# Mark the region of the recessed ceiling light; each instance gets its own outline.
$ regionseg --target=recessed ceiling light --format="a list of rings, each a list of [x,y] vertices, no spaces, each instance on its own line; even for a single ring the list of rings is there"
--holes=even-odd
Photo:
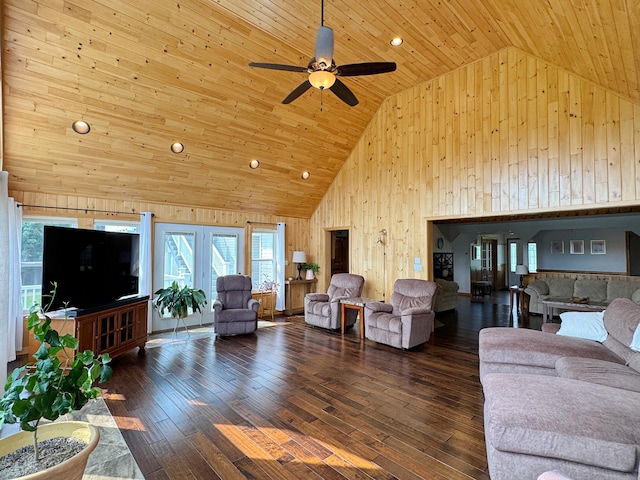
[[[76,133],[81,134],[86,134],[90,132],[90,125],[86,122],[82,120],[77,120],[72,123],[72,128]]]
[[[390,42],[391,45],[394,46],[399,46],[403,43],[403,39],[400,37],[394,37]]]
[[[251,169],[256,169],[259,167],[260,163],[258,160],[255,159],[250,161],[249,165]]]
[[[178,154],[183,152],[184,150],[184,146],[183,144],[179,142],[176,142],[171,145],[170,149],[173,153]]]
[[[301,178],[304,180],[308,179],[310,177],[310,173],[307,171],[306,171],[302,173]]]

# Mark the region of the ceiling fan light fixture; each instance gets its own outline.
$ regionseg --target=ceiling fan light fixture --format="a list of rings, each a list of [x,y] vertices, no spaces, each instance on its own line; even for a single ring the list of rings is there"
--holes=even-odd
[[[335,82],[336,78],[334,74],[328,71],[322,70],[317,71],[313,72],[309,75],[309,81],[313,87],[321,90],[332,87]]]
[[[90,132],[90,125],[85,121],[81,120],[77,120],[72,123],[72,128],[76,133],[81,134],[86,134]]]
[[[398,46],[402,45],[403,41],[404,40],[400,37],[396,36],[395,38],[394,36],[390,42],[390,44],[393,46]]]

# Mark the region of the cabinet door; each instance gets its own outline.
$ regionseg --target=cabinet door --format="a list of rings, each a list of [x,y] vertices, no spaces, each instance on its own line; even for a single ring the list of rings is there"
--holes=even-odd
[[[118,314],[119,346],[124,346],[134,340],[135,315],[136,309],[135,307],[124,309],[119,309]]]
[[[78,338],[78,351],[83,352],[86,350],[90,350],[96,352],[95,339],[95,331],[96,317],[92,316],[87,318],[85,317],[78,321],[76,327],[76,338]]]
[[[118,331],[117,324],[117,310],[109,310],[98,315],[97,324],[97,341],[96,350],[101,353],[109,351],[113,349],[117,346],[118,337],[117,335]]]
[[[137,305],[136,309],[135,318],[135,327],[134,334],[135,340],[141,340],[146,341],[147,337],[147,302]]]

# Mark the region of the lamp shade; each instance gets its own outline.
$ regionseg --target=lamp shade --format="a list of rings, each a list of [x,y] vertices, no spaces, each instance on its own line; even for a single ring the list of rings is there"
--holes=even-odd
[[[306,263],[307,259],[306,260],[306,255],[304,251],[294,251],[293,253],[292,262],[295,263]]]
[[[525,265],[516,265],[515,274],[520,275],[525,275],[529,274],[529,271],[527,266]]]

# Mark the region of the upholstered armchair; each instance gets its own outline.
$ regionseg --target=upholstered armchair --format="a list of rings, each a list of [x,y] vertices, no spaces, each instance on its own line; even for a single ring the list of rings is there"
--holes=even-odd
[[[398,348],[408,349],[428,341],[434,325],[435,314],[432,309],[437,289],[437,283],[429,281],[416,279],[397,279],[394,285],[394,289],[389,304],[380,302],[366,303],[365,308],[365,338]]]
[[[305,296],[304,307],[305,322],[315,326],[330,329],[336,329],[341,328],[341,299],[360,297],[362,293],[364,282],[364,278],[359,275],[344,273],[332,275],[327,293],[310,293]],[[345,322],[346,327],[351,326],[355,323],[358,312],[352,309],[347,311],[347,318]]]
[[[215,333],[220,336],[254,333],[257,328],[257,315],[259,302],[251,296],[252,285],[251,276],[235,274],[218,277],[216,282],[217,298],[213,305],[215,313],[214,324]]]

